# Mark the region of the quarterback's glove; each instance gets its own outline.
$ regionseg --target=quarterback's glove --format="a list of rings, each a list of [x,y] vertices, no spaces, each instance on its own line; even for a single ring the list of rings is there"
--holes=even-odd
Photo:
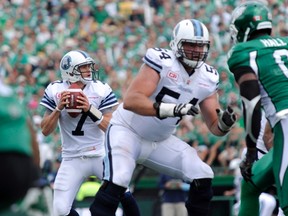
[[[100,124],[103,119],[103,115],[102,112],[92,105],[90,105],[90,108],[88,112],[88,116],[92,119],[92,121],[96,123],[97,125]]]
[[[216,109],[216,110],[218,117],[218,127],[223,133],[227,133],[229,131],[236,121],[236,116],[233,109],[229,106],[228,106],[225,111],[224,111],[220,109]]]
[[[178,104],[164,103],[159,102],[155,102],[153,105],[153,106],[156,110],[158,119],[159,118],[174,117],[180,117],[186,115],[190,115],[194,116],[198,114],[199,112],[199,111],[196,107],[189,103],[183,104],[182,103]]]
[[[252,166],[254,162],[257,158],[257,149],[255,148],[247,148],[247,151],[245,159],[240,163],[240,167],[241,173],[243,177],[246,182],[251,181],[251,177],[253,176],[252,171]]]

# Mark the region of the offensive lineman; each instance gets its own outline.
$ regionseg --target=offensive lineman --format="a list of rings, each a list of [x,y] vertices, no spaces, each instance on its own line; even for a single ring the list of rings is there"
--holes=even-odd
[[[119,104],[112,90],[108,84],[104,84],[100,81],[93,80],[94,66],[94,60],[85,52],[78,50],[71,51],[64,55],[60,63],[61,76],[63,80],[52,82],[46,89],[40,104],[47,108],[41,124],[42,132],[46,136],[52,133],[59,124],[62,141],[62,161],[55,180],[54,187],[53,207],[55,216],[62,215],[80,215],[71,207],[74,199],[83,181],[89,176],[94,175],[101,179],[103,175],[104,137],[104,133],[112,115],[113,109]],[[81,97],[78,97],[78,102],[83,104],[77,108],[82,109],[82,113],[75,118],[71,117],[64,108],[70,93],[66,91],[72,83],[77,83],[82,90]],[[140,214],[136,203],[129,191],[121,197],[121,204],[126,215],[135,216]]]
[[[200,106],[202,116],[211,132],[216,135],[223,136],[228,133],[236,120],[234,113],[230,107],[223,112],[220,108],[217,96],[219,77],[218,72],[212,67],[205,63],[210,44],[208,31],[204,24],[194,19],[187,19],[179,22],[174,29],[172,39],[170,44],[172,51],[164,48],[150,48],[143,59],[144,63],[136,77],[130,85],[124,98],[124,102],[117,109],[114,113],[106,133],[105,145],[106,153],[104,160],[104,181],[90,208],[92,216],[113,216],[118,205],[120,197],[128,186],[134,170],[137,163],[173,177],[181,179],[190,184],[189,197],[186,204],[189,215],[203,216],[208,214],[210,201],[213,195],[211,183],[214,175],[212,169],[198,157],[196,150],[172,134],[183,115],[198,115],[196,106]]]

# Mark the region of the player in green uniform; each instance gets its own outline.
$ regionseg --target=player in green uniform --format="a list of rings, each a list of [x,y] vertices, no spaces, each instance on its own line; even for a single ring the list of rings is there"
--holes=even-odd
[[[288,216],[288,174],[287,170],[288,162],[288,59],[288,38],[280,37],[271,37],[272,29],[272,17],[268,8],[264,5],[258,2],[253,2],[249,1],[242,4],[233,11],[230,28],[231,37],[235,45],[228,54],[228,63],[230,70],[234,75],[236,81],[239,85],[242,99],[246,133],[247,154],[240,166],[242,174],[245,180],[242,184],[241,203],[241,207],[239,215],[252,216],[259,214],[259,206],[258,195],[269,186],[275,182],[280,205],[285,215]],[[267,154],[252,166],[257,157],[256,141],[260,130],[261,110],[261,104],[264,109],[265,114],[274,132],[274,150]]]
[[[0,135],[1,139],[0,150],[0,171],[1,175],[0,182],[0,212],[8,209],[10,205],[22,199],[26,194],[27,190],[31,187],[33,182],[38,178],[39,154],[38,144],[36,140],[36,136],[32,127],[32,122],[28,123],[28,116],[27,109],[19,103],[18,99],[12,90],[7,86],[2,83],[0,78]]]

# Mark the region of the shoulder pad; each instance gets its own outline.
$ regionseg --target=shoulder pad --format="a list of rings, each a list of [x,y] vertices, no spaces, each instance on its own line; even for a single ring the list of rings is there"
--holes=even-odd
[[[155,70],[160,73],[160,72],[163,68],[163,66],[171,66],[172,63],[176,57],[175,56],[171,50],[160,48],[149,48],[146,53],[146,54],[143,58],[144,63],[145,63]]]
[[[217,83],[218,85],[219,81],[219,74],[217,70],[217,69],[212,66],[205,63],[198,69],[201,70],[201,75],[203,75],[208,80],[210,80],[210,82]]]

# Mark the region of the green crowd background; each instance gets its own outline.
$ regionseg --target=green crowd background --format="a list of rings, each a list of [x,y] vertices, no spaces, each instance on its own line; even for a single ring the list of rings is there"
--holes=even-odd
[[[209,28],[211,42],[209,56],[206,62],[215,67],[220,75],[219,96],[222,107],[232,106],[238,114],[239,120],[231,132],[223,138],[213,136],[199,117],[192,118],[188,117],[180,124],[177,130],[177,136],[181,137],[197,149],[201,158],[214,168],[225,172],[231,160],[240,157],[242,150],[245,145],[243,123],[241,115],[241,104],[237,87],[232,76],[227,67],[227,53],[231,46],[229,32],[229,25],[232,9],[243,1],[231,0],[133,0],[14,0],[0,0],[0,76],[7,83],[15,89],[20,101],[26,105],[29,109],[37,130],[42,167],[46,160],[57,161],[59,157],[61,145],[59,131],[55,131],[52,135],[44,138],[39,127],[43,113],[42,109],[39,104],[47,85],[51,82],[61,78],[59,63],[62,56],[68,51],[78,49],[87,51],[96,61],[99,71],[99,79],[110,84],[120,101],[128,86],[140,67],[147,48],[154,47],[168,48],[172,30],[176,23],[183,19],[195,18],[201,21]],[[274,30],[273,35],[288,35],[288,0],[270,0],[264,1],[272,11]]]

